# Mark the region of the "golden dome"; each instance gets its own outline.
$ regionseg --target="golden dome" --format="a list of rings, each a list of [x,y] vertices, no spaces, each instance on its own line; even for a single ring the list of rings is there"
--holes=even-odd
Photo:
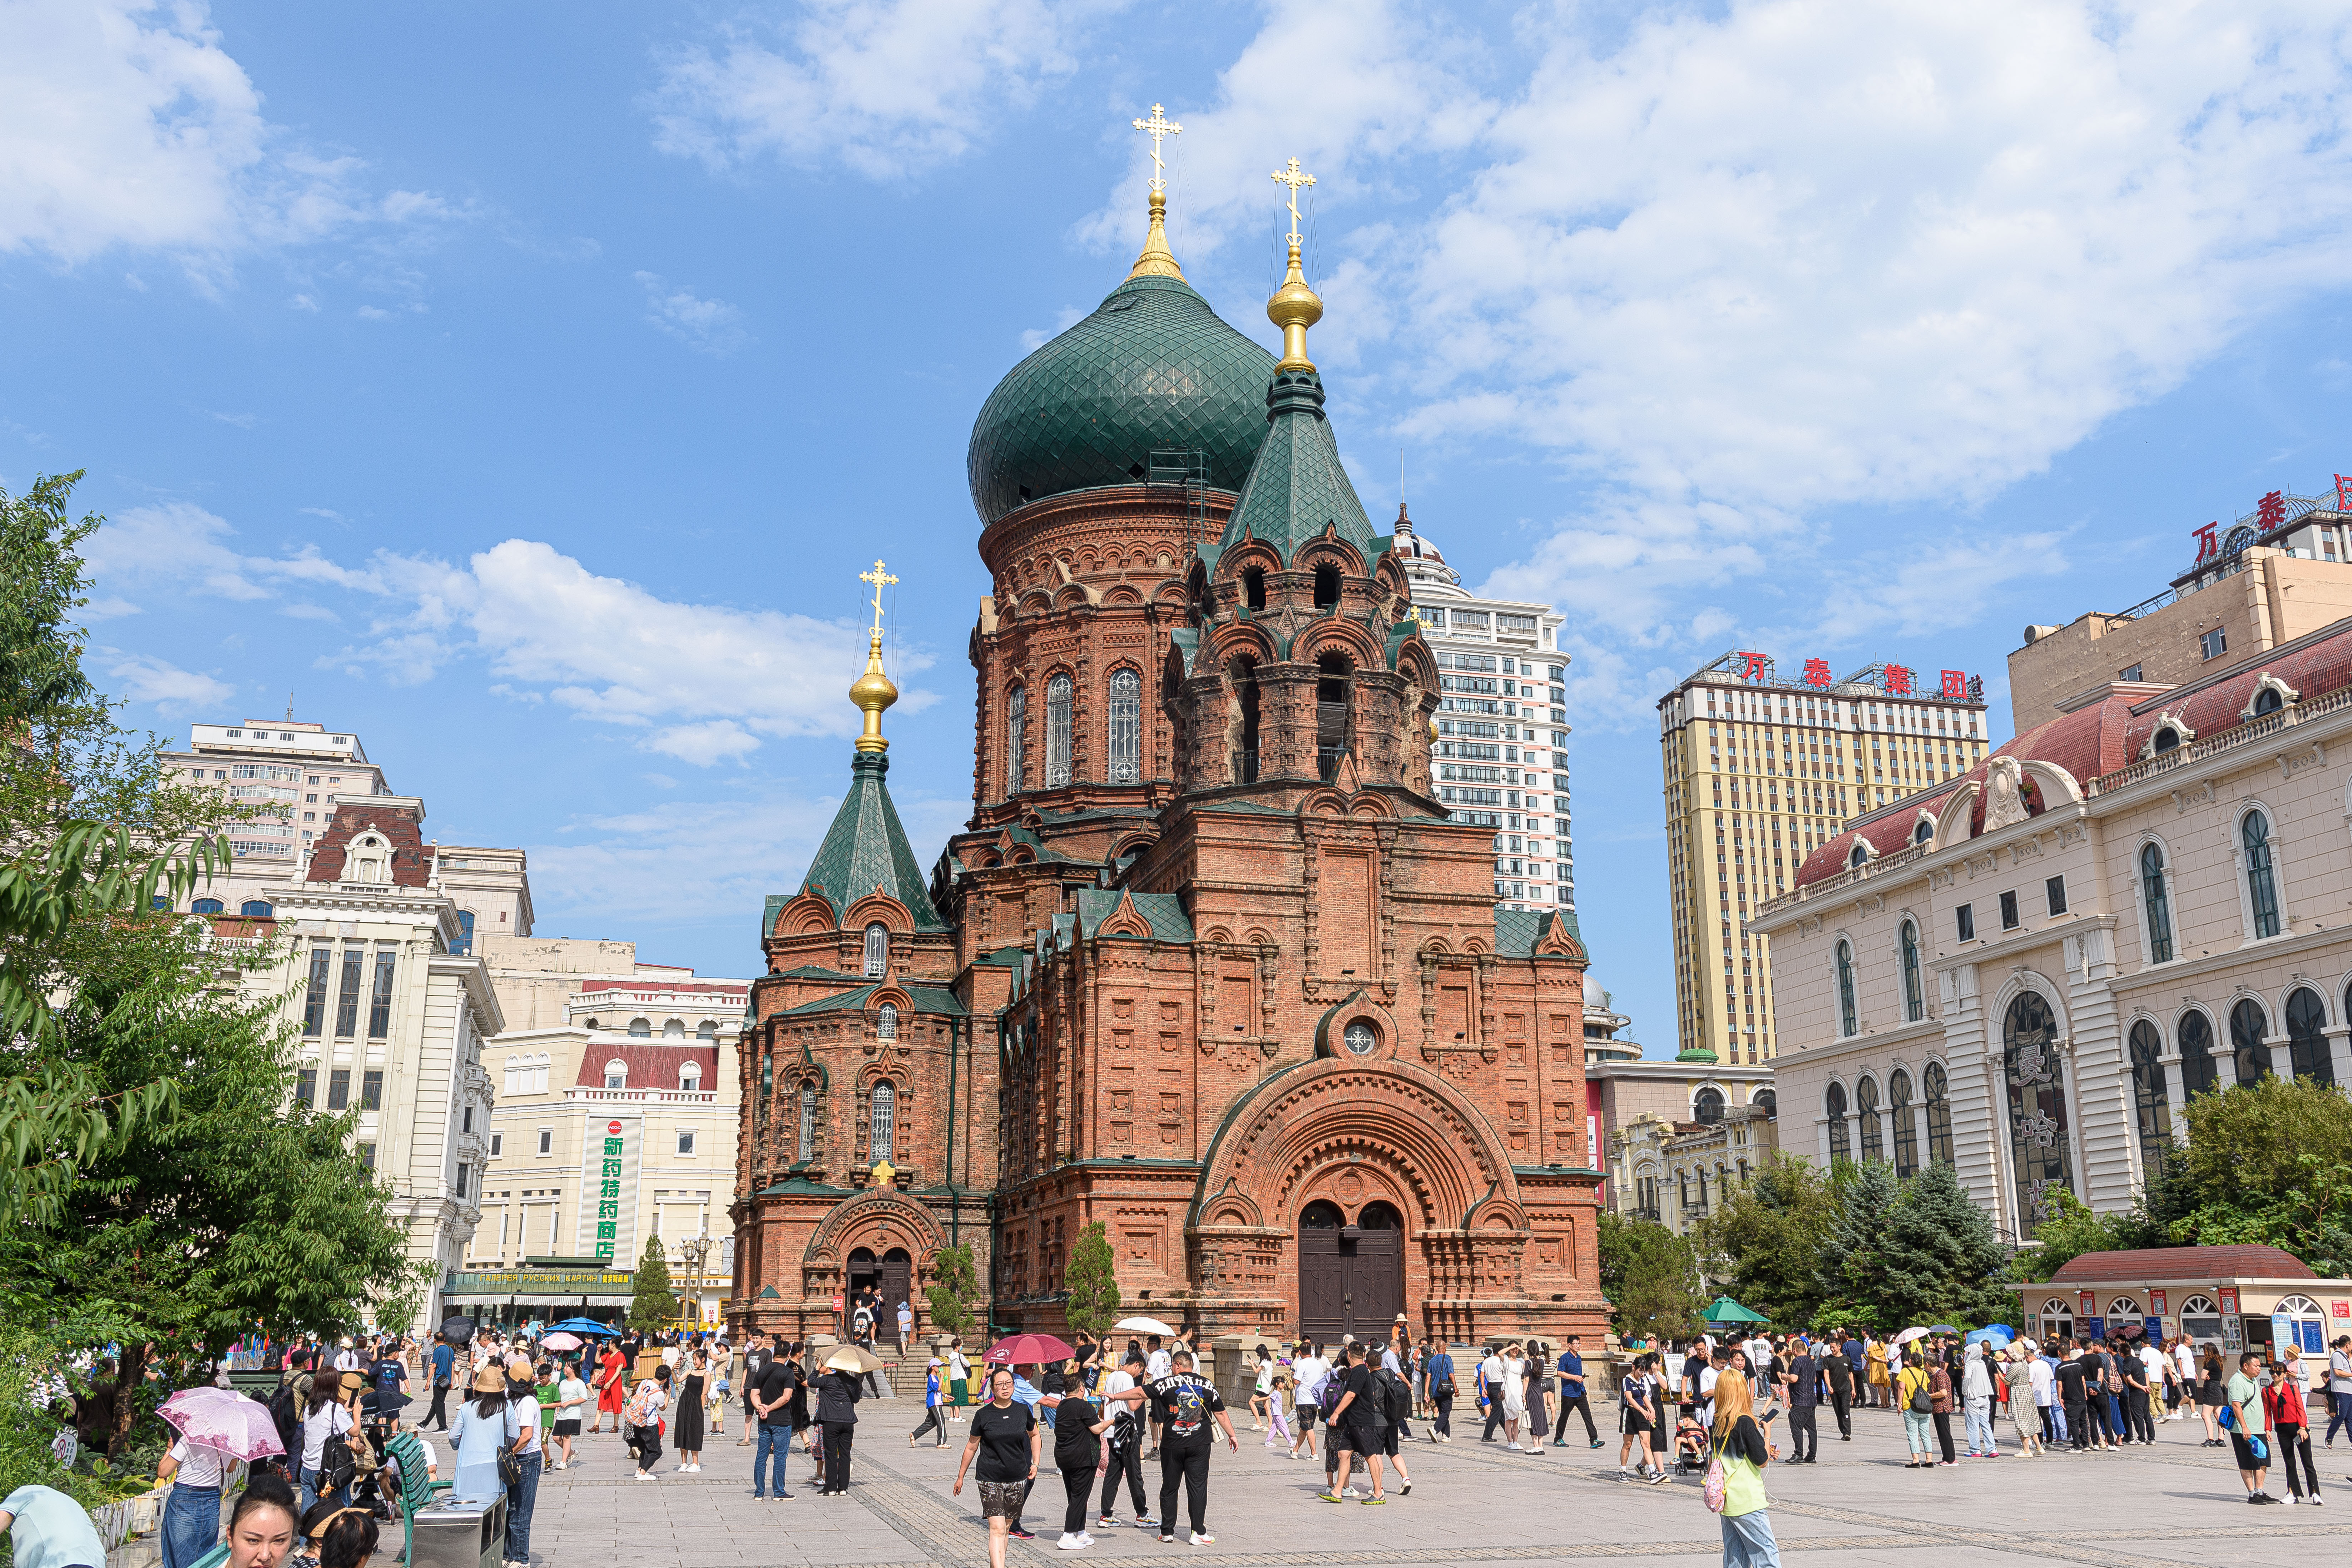
[[[870,636],[868,666],[849,690],[850,700],[865,715],[863,732],[855,746],[858,752],[886,752],[889,742],[880,732],[880,714],[897,701],[900,693],[883,670],[879,651],[883,634],[877,626]]]
[[[1299,241],[1294,237],[1289,243],[1286,278],[1265,307],[1269,320],[1284,331],[1284,354],[1275,368],[1277,374],[1286,372],[1311,372],[1316,368],[1306,353],[1306,329],[1319,321],[1324,310],[1321,300],[1304,281]]]

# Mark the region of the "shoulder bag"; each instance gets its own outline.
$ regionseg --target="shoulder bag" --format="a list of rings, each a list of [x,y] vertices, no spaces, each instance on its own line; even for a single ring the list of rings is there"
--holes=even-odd
[[[502,1488],[511,1490],[521,1483],[522,1472],[519,1456],[512,1447],[520,1434],[520,1425],[509,1403],[505,1426],[505,1441],[498,1454],[498,1469]]]

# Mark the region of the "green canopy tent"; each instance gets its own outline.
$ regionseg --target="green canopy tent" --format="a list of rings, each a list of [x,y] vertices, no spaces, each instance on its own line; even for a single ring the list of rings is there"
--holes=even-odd
[[[1746,1308],[1727,1296],[1722,1296],[1707,1307],[1701,1314],[1704,1320],[1712,1324],[1742,1323],[1762,1323],[1769,1321],[1766,1317]]]

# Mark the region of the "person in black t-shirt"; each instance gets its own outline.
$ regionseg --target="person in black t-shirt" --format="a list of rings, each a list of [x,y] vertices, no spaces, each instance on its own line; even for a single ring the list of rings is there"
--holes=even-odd
[[[1054,1376],[1058,1386],[1051,1387],[1039,1403],[1052,1412],[1055,1464],[1065,1481],[1066,1500],[1065,1529],[1058,1545],[1066,1550],[1078,1550],[1095,1543],[1086,1530],[1087,1507],[1097,1468],[1102,1458],[1101,1435],[1112,1425],[1113,1413],[1093,1402],[1074,1360],[1070,1369]]]
[[[1005,1568],[1010,1530],[1037,1470],[1042,1432],[1034,1409],[1013,1399],[1014,1374],[1010,1368],[999,1366],[989,1376],[989,1401],[977,1408],[971,1421],[971,1431],[950,1493],[961,1496],[967,1470],[979,1459],[977,1480],[988,1529],[990,1568]]]
[[[1337,1503],[1344,1500],[1352,1461],[1360,1455],[1373,1491],[1366,1504],[1384,1503],[1382,1458],[1386,1447],[1385,1429],[1388,1426],[1382,1390],[1362,1344],[1351,1342],[1346,1348],[1347,1363],[1342,1384],[1343,1393],[1333,1412],[1331,1447],[1339,1450],[1336,1477],[1329,1490],[1320,1495],[1323,1500]]]
[[[1854,1390],[1855,1373],[1849,1359],[1832,1347],[1824,1347],[1821,1363],[1828,1390],[1829,1400],[1837,1422],[1841,1440],[1851,1441],[1850,1414]]]
[[[1790,1465],[1818,1462],[1817,1409],[1820,1400],[1821,1364],[1814,1359],[1808,1342],[1800,1338],[1792,1342],[1785,1376],[1785,1396],[1792,1449]]]
[[[755,1362],[747,1394],[751,1411],[758,1422],[751,1496],[763,1497],[772,1459],[773,1496],[789,1500],[786,1479],[793,1428],[792,1404],[803,1378],[799,1363],[786,1357],[761,1358]]]
[[[1211,1420],[1222,1426],[1231,1450],[1238,1452],[1238,1441],[1220,1394],[1210,1381],[1194,1373],[1192,1353],[1180,1350],[1172,1353],[1171,1374],[1147,1384],[1148,1407],[1161,1433],[1160,1542],[1173,1542],[1175,1512],[1181,1483],[1189,1503],[1192,1545],[1213,1544],[1214,1538],[1206,1530],[1206,1482],[1212,1441]]]
[[[2061,1359],[2055,1370],[2057,1387],[2072,1447],[2079,1452],[2091,1447],[2086,1408],[2086,1379],[2090,1369],[2077,1354],[2070,1342],[2061,1346]]]

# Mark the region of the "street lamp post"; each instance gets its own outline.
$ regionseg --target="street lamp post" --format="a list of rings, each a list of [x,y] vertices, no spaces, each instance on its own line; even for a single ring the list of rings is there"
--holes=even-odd
[[[680,1253],[690,1267],[691,1294],[695,1308],[695,1319],[699,1323],[700,1289],[708,1258],[714,1243],[713,1238],[705,1231],[681,1244]]]

